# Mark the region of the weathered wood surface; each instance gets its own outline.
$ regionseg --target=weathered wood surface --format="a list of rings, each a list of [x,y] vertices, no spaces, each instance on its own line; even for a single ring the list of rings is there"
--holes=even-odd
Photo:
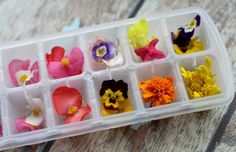
[[[118,128],[75,137],[68,138],[55,141],[50,150],[51,152],[74,151],[112,151],[116,152],[121,151],[192,151],[204,151],[207,147],[212,136],[219,123],[226,108],[219,108],[212,110],[169,118],[152,122],[141,127],[139,130],[135,131],[127,127]],[[85,0],[77,1],[73,0],[69,1],[38,1],[8,0],[0,2],[0,13],[5,15],[0,15],[0,29],[1,35],[0,39],[1,43],[8,41],[44,34],[58,32],[63,26],[69,24],[75,17],[80,17],[82,26],[86,26],[120,19],[127,17],[131,7],[133,7],[132,0],[122,2],[117,0],[111,1],[104,0],[99,1]],[[236,10],[236,1],[204,0],[206,1],[188,0],[175,1],[167,0],[147,0],[139,11],[138,15],[143,15],[185,7],[194,6],[199,6],[203,8],[208,12],[215,22],[221,34],[225,44],[229,52],[232,64],[236,63]],[[236,136],[236,118],[235,114],[227,128],[221,144],[217,147],[216,151],[236,151]],[[7,150],[8,152],[15,151],[26,151],[26,148],[16,148],[18,149]],[[236,70],[236,65],[234,70]]]

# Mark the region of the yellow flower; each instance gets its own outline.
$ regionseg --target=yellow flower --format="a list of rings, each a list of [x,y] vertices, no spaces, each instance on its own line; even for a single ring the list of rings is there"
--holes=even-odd
[[[123,93],[119,90],[115,92],[114,92],[110,89],[109,89],[105,91],[105,94],[101,97],[102,109],[102,114],[105,116],[111,115],[115,114],[120,113],[131,111],[132,111],[132,106],[130,106],[130,100],[129,96],[126,100],[126,98],[124,98]]]
[[[120,113],[132,111],[132,107],[130,104],[130,99],[128,95],[128,84],[121,80],[116,81],[112,79],[113,80],[109,80],[103,81],[102,86],[99,93],[101,97],[100,99],[101,105],[101,111],[104,117],[105,116],[106,116]]]
[[[131,45],[133,48],[134,49],[142,48],[147,47],[150,41],[147,36],[148,36],[148,25],[145,19],[141,19],[138,23],[135,23],[130,26],[129,25],[128,32],[128,37],[130,41]]]
[[[201,65],[197,67],[192,71],[189,71],[184,68],[185,67],[180,67],[181,74],[184,79],[185,85],[190,99],[200,98],[215,95],[221,93],[220,87],[214,83],[217,81],[215,76],[211,71],[212,61],[210,57],[206,56],[208,57],[205,57],[205,65]]]
[[[184,48],[180,48],[177,44],[173,44],[174,49],[176,53],[181,55],[182,54],[188,54],[196,52],[199,52],[205,50],[205,47],[203,42],[199,41],[197,35],[195,38],[191,39],[188,46]]]

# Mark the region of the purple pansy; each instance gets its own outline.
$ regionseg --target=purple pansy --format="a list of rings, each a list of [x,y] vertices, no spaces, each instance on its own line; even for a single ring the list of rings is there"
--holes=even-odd
[[[178,45],[179,47],[184,49],[187,45],[188,46],[191,39],[194,34],[194,32],[196,27],[200,26],[200,16],[198,15],[196,15],[196,17],[190,21],[191,22],[187,25],[181,27],[177,30],[179,31],[177,35],[176,35],[173,33],[171,33],[171,37],[174,44]]]
[[[112,59],[117,54],[117,50],[113,43],[111,42],[99,39],[94,43],[94,44],[92,48],[92,55],[95,60],[99,62],[103,59],[104,60]]]

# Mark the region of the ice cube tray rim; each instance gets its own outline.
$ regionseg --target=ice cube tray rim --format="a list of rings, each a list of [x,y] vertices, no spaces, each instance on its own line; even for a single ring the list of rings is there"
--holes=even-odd
[[[13,137],[24,135],[25,134],[18,134],[14,135],[9,138],[3,137],[5,140],[1,140],[0,145],[0,149],[3,149],[11,147],[19,146],[46,141],[53,139],[63,138],[69,136],[82,134],[87,132],[91,132],[99,130],[104,130],[104,129],[117,127],[134,123],[156,119],[187,113],[199,110],[200,111],[205,109],[209,109],[213,107],[224,105],[229,103],[233,97],[233,89],[229,90],[228,89],[226,94],[228,102],[223,102],[220,100],[218,100],[219,105],[211,105],[213,100],[208,100],[207,103],[208,107],[201,107],[202,105],[198,106],[197,104],[192,105],[188,104],[193,107],[198,107],[199,109],[191,109],[182,108],[186,111],[178,111],[178,108],[172,108],[176,111],[171,111],[169,115],[164,114],[162,117],[160,111],[156,111],[156,113],[148,112],[152,109],[146,109],[148,110],[143,109],[139,114],[136,110],[131,113],[137,113],[134,118],[126,121],[114,123],[109,119],[105,120],[100,118],[98,122],[100,121],[100,127],[85,131],[79,132],[69,133],[66,135],[62,134],[58,136],[54,136],[43,139],[34,139],[37,141],[32,142],[24,143],[24,141],[15,144],[11,142]],[[37,41],[43,42],[44,41],[55,39],[62,37],[81,35],[87,31],[93,32],[93,28],[97,30],[102,29],[107,26],[110,28],[115,27],[122,26],[126,26],[135,22],[140,18],[136,18],[134,19],[124,20],[111,23],[108,23],[83,29],[83,32],[78,31],[56,34],[53,36],[46,36],[39,38],[34,38],[30,40],[21,41],[11,44],[4,46],[0,49],[1,51],[6,48],[9,48],[27,44],[34,43]],[[223,59],[227,59],[226,54],[222,53],[226,51],[219,34],[214,24],[207,14],[202,9],[198,8],[188,8],[185,9],[174,11],[168,13],[164,13],[158,14],[159,17],[154,16],[152,17],[147,17],[147,20],[163,19],[163,18],[172,16],[188,14],[183,12],[189,12],[196,13],[196,12],[202,16],[203,15],[212,27],[213,29],[209,31],[215,34],[211,34],[219,43],[217,47],[221,49],[221,53]],[[84,122],[80,122],[63,126],[57,126],[53,128],[64,128],[64,130],[70,129],[70,127],[85,123],[86,124],[85,120]],[[227,71],[231,75],[230,65],[228,61],[224,62],[226,69],[223,71]],[[227,83],[228,88],[232,88],[232,83]],[[2,102],[1,103],[1,109],[3,109]],[[35,136],[42,135],[40,134],[35,134]],[[187,103],[185,100],[181,103]],[[34,86],[26,86],[30,88]],[[37,132],[29,132],[33,134]],[[9,143],[4,146],[4,143]],[[4,98],[2,95],[0,99]],[[122,115],[125,117],[127,114]],[[48,130],[50,131],[49,128],[45,128]],[[232,80],[232,77],[228,78]],[[147,119],[141,119],[145,117]],[[94,123],[96,127],[97,123]],[[127,23],[122,23],[125,21]],[[169,110],[165,112],[168,113]]]

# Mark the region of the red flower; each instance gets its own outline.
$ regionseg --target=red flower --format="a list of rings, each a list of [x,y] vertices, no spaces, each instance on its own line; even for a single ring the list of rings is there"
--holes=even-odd
[[[64,86],[57,88],[53,93],[53,100],[55,109],[58,114],[62,116],[66,116],[67,117],[65,121],[63,122],[66,124],[68,123],[82,121],[86,115],[88,115],[91,110],[91,109],[89,106],[81,107],[82,103],[82,97],[79,91],[78,92],[75,88],[71,88]]]

